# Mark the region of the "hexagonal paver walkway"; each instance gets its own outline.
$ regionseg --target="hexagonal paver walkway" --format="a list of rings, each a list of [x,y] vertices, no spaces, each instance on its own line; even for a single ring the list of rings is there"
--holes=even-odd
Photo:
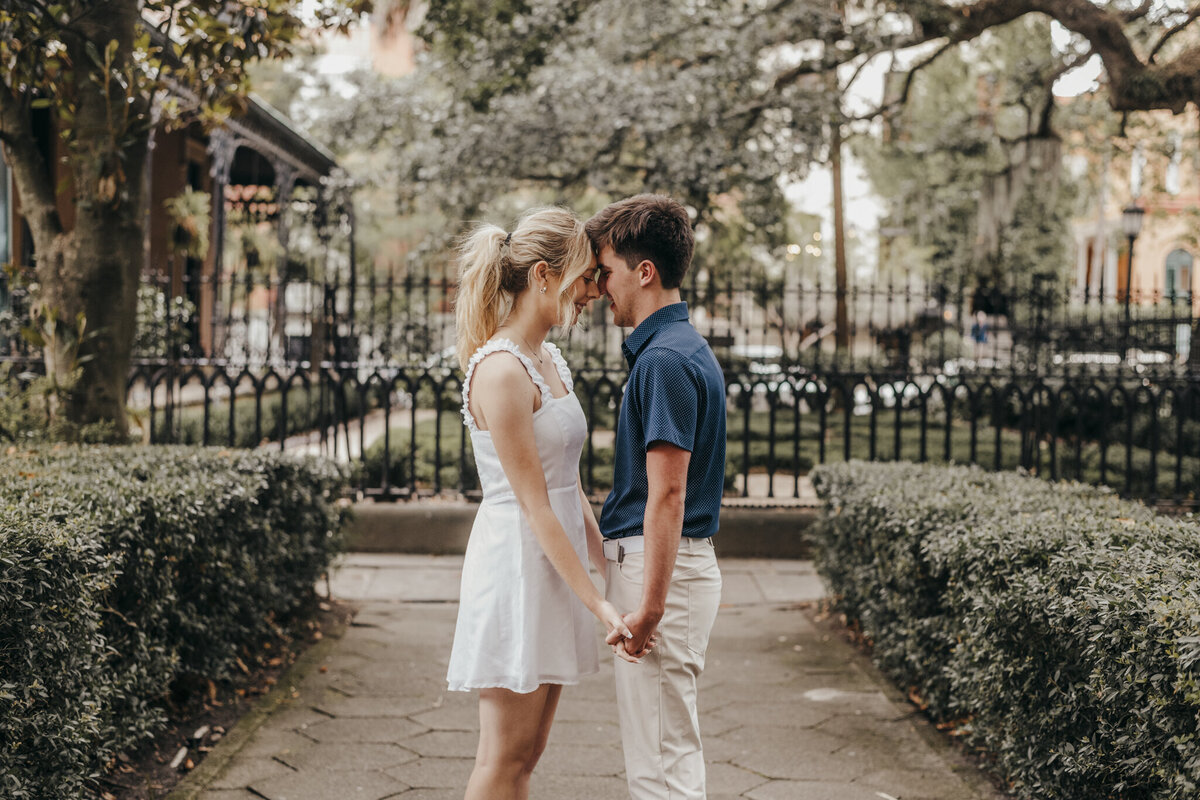
[[[332,579],[333,593],[360,608],[350,628],[291,671],[269,712],[242,721],[210,757],[213,765],[188,777],[171,796],[175,800],[448,800],[462,797],[477,742],[476,696],[446,692],[443,680],[453,632],[461,557],[402,555],[351,555],[343,559]],[[724,560],[725,592],[701,684],[701,715],[709,772],[709,800],[993,800],[999,796],[854,649],[819,625],[801,604],[820,598],[824,590],[809,561]],[[626,796],[610,662],[603,658],[601,673],[565,690],[550,743],[534,777],[532,796],[541,800],[617,800]]]

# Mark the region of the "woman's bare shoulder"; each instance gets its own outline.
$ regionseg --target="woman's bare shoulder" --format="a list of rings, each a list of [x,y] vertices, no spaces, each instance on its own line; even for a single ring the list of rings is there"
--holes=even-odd
[[[532,387],[532,382],[523,364],[515,354],[505,351],[497,351],[480,360],[473,369],[473,393],[483,389],[490,390],[515,391],[527,387]]]

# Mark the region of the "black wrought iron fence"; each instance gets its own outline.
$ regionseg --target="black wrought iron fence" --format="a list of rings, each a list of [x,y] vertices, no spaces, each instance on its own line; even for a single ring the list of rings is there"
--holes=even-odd
[[[1191,339],[1197,320],[1196,299],[1190,293],[1100,294],[1091,289],[1067,289],[1047,280],[1017,281],[1006,287],[955,285],[898,274],[864,276],[840,294],[821,273],[782,266],[777,270],[728,270],[720,276],[698,270],[681,288],[695,324],[731,369],[757,372],[800,367],[845,372],[894,371],[920,373],[997,371],[1024,374],[1110,374],[1125,371],[1178,375],[1193,372]],[[328,254],[318,262],[298,257],[267,271],[244,261],[226,267],[215,277],[172,265],[147,277],[141,296],[137,356],[146,360],[179,359],[237,363],[253,367],[331,363],[438,366],[453,363],[455,283],[449,266],[416,272],[399,266],[360,265]],[[587,311],[585,323],[564,342],[575,367],[620,368],[623,331],[612,326],[603,299]],[[32,355],[12,325],[28,310],[19,292],[7,298],[9,309],[0,309],[0,348],[6,356]]]
[[[1044,282],[1005,289],[941,285],[893,276],[855,286],[841,296],[817,275],[693,276],[683,288],[695,322],[726,368],[729,421],[727,494],[770,502],[808,500],[805,476],[814,463],[849,458],[968,462],[1108,485],[1127,495],[1188,506],[1195,505],[1200,477],[1200,383],[1192,368],[1190,338],[1196,322],[1191,296],[1106,296],[1050,291]],[[412,274],[396,268],[351,270],[344,264],[309,265],[280,279],[254,270],[231,271],[218,281],[164,270],[144,286],[137,357],[129,383],[129,404],[145,440],[231,446],[269,446],[318,453],[356,463],[358,488],[369,497],[398,498],[479,492],[468,437],[459,417],[461,377],[453,349],[453,281],[443,273]],[[592,430],[580,465],[584,486],[597,495],[611,483],[613,432],[625,371],[619,348],[625,332],[612,326],[602,299],[563,343]],[[9,360],[35,356],[8,334],[2,351]]]
[[[1188,507],[1200,498],[1200,383],[1190,379],[1116,379],[869,373],[800,370],[778,375],[727,373],[728,450],[726,491],[729,496],[781,502],[809,499],[805,477],[814,464],[849,459],[976,463],[990,469],[1022,468],[1051,479],[1072,479],[1109,486],[1126,495]],[[263,372],[210,364],[182,368],[141,366],[131,382],[131,397],[147,397],[146,423],[149,441],[234,446],[273,446],[348,460],[358,465],[357,485],[365,496],[396,499],[444,494],[479,495],[468,435],[460,417],[462,373],[451,368],[326,366],[319,369]],[[586,490],[600,495],[612,485],[613,429],[623,390],[624,371],[588,368],[579,371],[574,385],[592,428],[579,469]]]

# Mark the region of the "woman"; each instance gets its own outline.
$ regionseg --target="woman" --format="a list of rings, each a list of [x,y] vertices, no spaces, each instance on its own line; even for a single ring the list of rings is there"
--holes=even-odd
[[[463,389],[463,418],[469,430],[484,496],[470,535],[463,570],[459,612],[447,680],[451,691],[479,690],[481,731],[475,766],[466,790],[466,800],[503,800],[528,797],[531,773],[547,741],[562,687],[598,670],[597,643],[589,611],[606,624],[610,644],[631,635],[617,610],[597,591],[586,570],[588,557],[604,575],[601,535],[579,480],[578,463],[588,429],[582,408],[573,392],[571,375],[557,347],[543,341],[553,326],[571,327],[598,292],[594,279],[595,257],[581,222],[565,209],[542,209],[526,214],[511,233],[487,224],[476,228],[461,247],[456,308],[458,354],[466,374]]]

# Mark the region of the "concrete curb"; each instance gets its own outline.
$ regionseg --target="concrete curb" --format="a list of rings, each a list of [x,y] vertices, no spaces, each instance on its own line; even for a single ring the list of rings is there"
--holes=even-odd
[[[355,505],[347,530],[347,551],[364,553],[413,553],[443,555],[460,555],[464,552],[478,505],[465,502],[432,502],[382,503],[364,502]],[[720,557],[806,559],[813,557],[808,528],[820,517],[821,509],[812,507],[768,508],[725,507],[721,511],[721,529],[716,538],[717,553]]]
[[[293,689],[322,662],[328,660],[330,654],[348,630],[350,621],[337,623],[332,629],[322,631],[324,637],[305,651],[280,677],[274,688],[260,699],[222,738],[197,767],[180,781],[163,800],[195,800],[223,775],[242,750],[279,707],[287,702]]]

